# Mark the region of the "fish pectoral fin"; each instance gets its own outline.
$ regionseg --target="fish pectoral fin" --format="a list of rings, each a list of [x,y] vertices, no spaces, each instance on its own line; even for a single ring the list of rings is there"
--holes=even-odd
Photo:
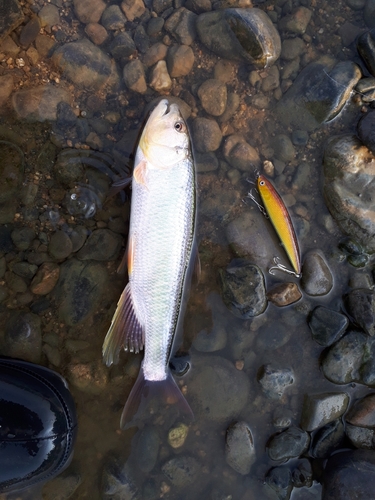
[[[130,283],[128,283],[123,292],[118,302],[117,307],[110,326],[104,341],[102,351],[104,361],[107,366],[118,363],[120,350],[123,348],[127,351],[138,353],[144,346],[144,328],[137,317],[132,299]]]
[[[137,183],[147,187],[146,182],[147,163],[147,159],[143,159],[135,166],[133,174],[134,178]]]

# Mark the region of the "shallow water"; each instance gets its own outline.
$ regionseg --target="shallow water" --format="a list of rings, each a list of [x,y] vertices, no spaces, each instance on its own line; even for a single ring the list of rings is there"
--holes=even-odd
[[[78,500],[86,498],[247,499],[275,499],[276,495],[264,482],[266,472],[276,464],[267,456],[266,443],[278,430],[272,422],[276,411],[290,416],[292,424],[299,425],[304,394],[325,392],[346,392],[357,397],[367,390],[354,385],[338,386],[326,380],[319,366],[319,358],[323,348],[312,340],[306,317],[315,306],[324,305],[338,311],[342,309],[342,296],[348,289],[348,280],[358,271],[347,262],[337,246],[344,236],[329,215],[322,194],[322,154],[325,140],[333,135],[353,132],[361,115],[361,104],[355,94],[337,119],[310,133],[306,146],[296,146],[295,158],[287,162],[281,176],[276,173],[272,180],[282,196],[286,197],[291,214],[295,219],[302,257],[311,249],[322,252],[334,278],[334,286],[328,295],[313,298],[302,292],[302,298],[290,307],[278,308],[269,301],[266,312],[250,320],[239,320],[222,304],[218,270],[226,267],[235,255],[227,243],[226,232],[228,225],[242,214],[259,210],[245,197],[251,186],[246,180],[252,174],[240,172],[236,178],[230,175],[220,147],[215,153],[220,162],[217,170],[197,174],[198,202],[197,238],[202,269],[199,284],[192,283],[183,325],[183,340],[174,348],[191,355],[191,370],[178,380],[195,414],[184,447],[174,451],[168,443],[168,429],[173,421],[168,410],[152,425],[159,435],[160,445],[155,465],[149,473],[137,469],[135,430],[119,431],[121,411],[136,377],[142,356],[123,352],[118,366],[107,369],[101,362],[101,346],[126,278],[115,273],[126,247],[130,201],[119,196],[105,200],[108,187],[117,174],[113,166],[109,166],[114,178],[98,172],[98,164],[106,163],[102,157],[93,167],[84,163],[78,184],[57,176],[53,166],[61,149],[74,146],[77,153],[95,148],[93,142],[81,140],[68,126],[56,132],[55,122],[40,123],[17,119],[9,105],[0,111],[0,138],[18,145],[25,154],[25,172],[20,174],[20,192],[12,219],[2,225],[6,228],[32,227],[36,233],[28,248],[4,250],[8,274],[14,263],[27,260],[30,253],[45,254],[52,236],[57,230],[69,235],[81,225],[89,234],[96,229],[109,228],[122,237],[122,247],[114,250],[115,257],[99,259],[98,269],[90,271],[94,282],[73,277],[76,288],[59,284],[48,295],[35,295],[30,290],[31,279],[25,277],[26,289],[10,284],[11,275],[4,275],[0,284],[6,292],[0,306],[2,328],[11,313],[30,310],[41,318],[42,351],[37,361],[56,370],[67,378],[77,405],[79,429],[74,459],[65,474],[80,476],[81,482],[71,497]],[[0,63],[0,72],[14,74],[14,90],[32,87],[45,81],[68,90],[73,100],[72,108],[83,128],[87,117],[96,118],[100,150],[114,156],[120,169],[128,168],[131,149],[145,114],[146,105],[159,94],[151,89],[143,96],[125,89],[109,94],[102,91],[81,90],[56,71],[48,57],[42,58],[28,73],[5,57]],[[250,385],[248,402],[235,418],[211,419],[189,399],[189,384],[194,376],[194,360],[203,355],[191,345],[198,333],[219,323],[225,331],[226,346],[215,352],[204,354],[207,364],[212,356],[220,356],[245,373]],[[227,87],[240,96],[240,107],[227,125],[229,133],[241,133],[265,160],[272,136],[279,133],[292,134],[274,119],[273,109],[277,101],[275,91],[267,92],[269,108],[256,108],[252,99],[260,91],[248,83],[249,65],[236,63],[237,75]],[[306,5],[313,11],[314,33],[306,51],[320,56],[330,53],[346,61],[357,58],[353,45],[343,47],[336,28],[346,19],[363,29],[362,11],[350,10],[343,1],[331,5],[327,1],[313,0]],[[241,476],[225,462],[225,432],[234,420],[245,420],[253,433],[256,459],[249,474]],[[137,485],[138,493],[120,497],[103,495],[101,491],[102,471],[113,455],[123,464],[131,457],[131,479]],[[191,44],[196,57],[193,69],[188,76],[175,79],[172,94],[183,98],[183,91],[194,92],[199,84],[212,76],[217,57],[196,41]],[[294,370],[294,382],[279,400],[267,399],[257,380],[258,369],[266,364]],[[179,488],[169,481],[160,469],[169,459],[181,455],[193,456],[199,461],[199,472],[192,483]],[[82,24],[76,19],[71,2],[63,1],[60,8],[61,23],[50,30],[41,28],[41,34],[68,42],[85,36]],[[255,261],[264,273],[266,290],[281,282],[298,282],[297,278],[278,272],[272,277],[265,266]],[[293,187],[293,174],[302,162],[310,163],[313,173],[301,189]],[[311,488],[293,489],[293,500],[320,499],[322,486],[315,481]],[[279,255],[288,263],[269,223],[264,217],[265,232],[273,246],[267,258]],[[62,274],[65,263],[76,259],[72,250],[66,256],[46,259],[57,263]],[[81,285],[83,294],[90,288],[89,298],[96,303],[79,302]],[[22,5],[26,12],[32,6],[37,10],[44,5],[41,1]],[[272,11],[277,2],[265,2],[258,6]],[[77,272],[81,277],[91,262],[90,257]],[[99,104],[96,110],[87,103],[95,98]],[[205,116],[199,105],[192,115]],[[88,312],[83,318],[79,319],[83,307]],[[46,489],[45,498],[53,498]]]

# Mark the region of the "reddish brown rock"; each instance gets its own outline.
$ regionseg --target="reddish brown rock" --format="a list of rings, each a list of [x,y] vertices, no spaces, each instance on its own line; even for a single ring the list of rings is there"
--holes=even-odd
[[[292,282],[290,283],[284,283],[277,285],[273,288],[267,293],[267,298],[278,307],[283,307],[291,304],[299,300],[302,296],[297,284]]]
[[[356,402],[347,414],[346,419],[347,422],[353,425],[361,427],[375,427],[375,393],[373,393]]]
[[[46,262],[41,265],[32,281],[30,288],[33,293],[39,295],[46,295],[52,291],[56,284],[59,278],[60,273],[60,269],[58,265],[52,262]]]

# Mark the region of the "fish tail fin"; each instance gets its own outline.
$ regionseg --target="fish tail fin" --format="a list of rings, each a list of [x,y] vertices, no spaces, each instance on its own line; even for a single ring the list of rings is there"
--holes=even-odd
[[[136,425],[138,421],[143,421],[150,415],[156,413],[153,411],[155,403],[158,408],[161,404],[168,405],[175,405],[180,414],[187,417],[190,421],[194,419],[193,413],[189,405],[175,381],[169,370],[166,379],[158,381],[152,381],[145,379],[143,368],[141,367],[138,377],[129,395],[123,410],[121,417],[120,425],[121,429],[126,429]]]

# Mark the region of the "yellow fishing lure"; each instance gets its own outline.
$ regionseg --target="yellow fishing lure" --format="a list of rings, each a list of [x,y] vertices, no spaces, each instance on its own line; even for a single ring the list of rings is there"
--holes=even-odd
[[[293,274],[300,278],[301,275],[301,261],[298,243],[293,225],[287,209],[281,197],[271,183],[262,175],[258,175],[257,180],[257,188],[266,212],[279,237],[294,270]],[[277,258],[275,258],[276,268],[284,271],[291,272],[279,263]],[[250,194],[250,198],[255,202],[254,197]]]

